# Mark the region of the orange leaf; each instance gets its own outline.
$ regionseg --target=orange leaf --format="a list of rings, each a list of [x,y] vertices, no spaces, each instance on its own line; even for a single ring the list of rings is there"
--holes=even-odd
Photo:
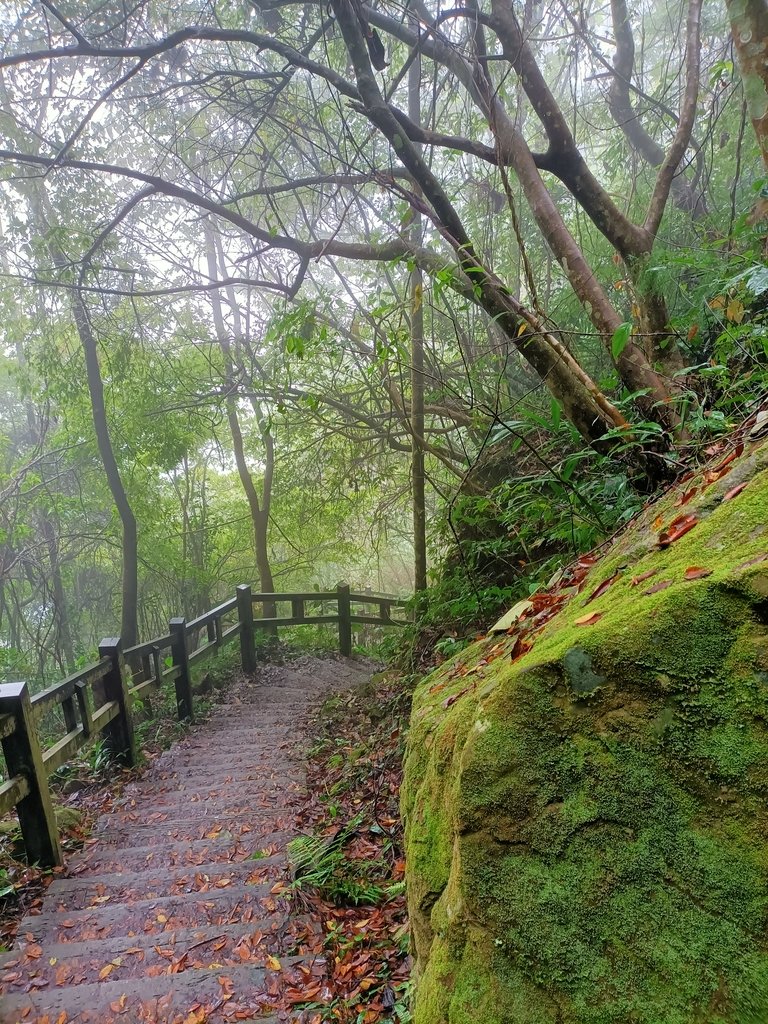
[[[670,524],[668,528],[659,535],[658,544],[661,547],[666,547],[678,540],[697,525],[699,520],[696,516],[692,514],[682,516],[678,517]]]
[[[675,503],[675,507],[680,507],[688,503],[698,492],[698,487],[693,487],[686,491],[679,497]]]
[[[604,616],[602,612],[593,612],[583,616],[576,620],[575,619],[575,624],[581,626],[591,625],[595,623]]]
[[[684,578],[686,581],[690,581],[710,576],[714,570],[692,566],[685,569]]]
[[[274,971],[280,971],[282,967],[280,960],[270,954],[267,958],[267,964],[268,968]]]
[[[100,971],[98,976],[101,981],[108,977],[115,968],[115,964],[111,963],[107,963]]]
[[[39,945],[33,944],[27,946],[25,952],[27,957],[31,959],[37,959],[41,957],[42,953],[42,949]]]
[[[726,501],[731,500],[741,493],[748,485],[748,481],[740,484],[732,488],[724,495],[723,500]]]
[[[649,595],[659,592],[666,589],[672,585],[673,580],[664,580],[654,585],[645,591],[644,590],[644,594]]]
[[[586,605],[604,594],[607,590],[615,581],[620,576],[619,572],[616,572],[610,577],[603,581],[594,591],[589,597],[585,603]]]
[[[633,577],[631,581],[631,586],[636,586],[657,574],[659,570],[658,568],[655,568]]]

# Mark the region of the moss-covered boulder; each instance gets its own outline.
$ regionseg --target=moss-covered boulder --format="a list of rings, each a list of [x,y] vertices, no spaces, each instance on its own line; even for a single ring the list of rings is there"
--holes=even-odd
[[[626,530],[569,590],[567,575],[550,599],[560,610],[546,622],[548,596],[525,613],[517,630],[478,642],[423,681],[415,697],[402,801],[406,825],[409,898],[416,965],[415,1024],[766,1024],[768,1016],[768,445],[753,445],[738,459],[683,483]]]

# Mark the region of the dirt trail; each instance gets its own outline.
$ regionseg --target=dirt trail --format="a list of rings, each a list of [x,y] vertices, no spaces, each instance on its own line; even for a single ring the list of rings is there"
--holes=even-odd
[[[0,958],[0,1021],[4,1024],[75,1024],[142,1021],[157,1024],[208,1024],[229,1020],[290,1021],[270,1009],[284,984],[299,985],[323,967],[311,958],[285,955],[291,948],[291,920],[278,888],[286,869],[285,845],[296,832],[296,814],[302,803],[306,783],[301,754],[307,738],[307,713],[314,701],[325,693],[365,681],[371,666],[353,660],[303,658],[282,666],[263,666],[254,679],[242,680],[210,718],[157,759],[141,780],[129,785],[110,813],[101,817],[85,850],[70,859],[65,874],[51,884],[39,915],[26,917],[19,928],[17,948]]]

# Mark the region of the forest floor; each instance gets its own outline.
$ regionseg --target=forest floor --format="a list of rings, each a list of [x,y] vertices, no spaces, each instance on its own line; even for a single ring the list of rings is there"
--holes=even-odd
[[[20,922],[15,947],[0,958],[0,1021],[4,1024],[75,1024],[138,1021],[159,1024],[202,1024],[236,1020],[296,1022],[406,1022],[407,956],[402,853],[397,808],[403,725],[409,700],[397,683],[381,675],[372,683],[373,665],[361,660],[302,656],[283,664],[263,664],[253,678],[241,678],[209,717],[158,758],[113,801],[106,801],[90,836]]]

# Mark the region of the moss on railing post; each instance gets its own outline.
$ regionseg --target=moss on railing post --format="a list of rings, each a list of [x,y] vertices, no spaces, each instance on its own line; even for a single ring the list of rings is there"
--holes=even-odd
[[[55,816],[42,755],[33,719],[29,692],[26,682],[0,684],[0,714],[10,714],[16,723],[14,731],[2,739],[2,747],[9,778],[21,776],[27,780],[28,792],[16,806],[28,863],[48,867],[61,865],[63,861]]]
[[[175,685],[178,719],[182,720],[187,719],[194,722],[193,698],[187,639],[187,630],[186,619],[182,617],[170,619],[169,626],[169,632],[171,636],[171,653],[173,666],[178,670]]]
[[[252,592],[250,585],[244,584],[236,587],[236,595],[238,615],[240,626],[240,640],[241,664],[243,672],[247,674],[253,673],[256,668],[256,662]]]
[[[119,713],[104,729],[105,744],[112,758],[127,767],[133,767],[137,760],[137,748],[134,734],[131,701],[121,645],[121,641],[119,637],[103,639],[99,646],[99,657],[110,659],[111,665],[103,680],[103,689],[107,701],[115,701],[119,707]]]

